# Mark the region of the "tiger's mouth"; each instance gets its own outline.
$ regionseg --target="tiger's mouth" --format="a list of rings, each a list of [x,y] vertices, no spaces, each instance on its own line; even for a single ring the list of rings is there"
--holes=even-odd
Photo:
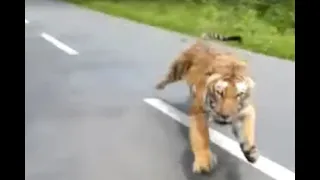
[[[227,118],[225,119],[220,117],[216,117],[215,119],[214,117],[214,122],[221,125],[225,125],[232,124],[232,118]]]
[[[225,125],[232,124],[232,119],[231,117],[225,118],[222,117],[216,114],[214,115],[211,114],[212,117],[209,117],[209,122],[215,121],[214,122],[221,125]],[[214,102],[212,99],[213,98],[208,98],[209,106],[211,110],[212,111],[213,111],[215,107]]]

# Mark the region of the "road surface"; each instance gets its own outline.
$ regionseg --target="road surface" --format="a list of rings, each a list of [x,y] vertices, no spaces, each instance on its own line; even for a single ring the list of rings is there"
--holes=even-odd
[[[129,180],[192,180],[196,179],[235,180],[267,180],[288,178],[295,173],[295,67],[294,63],[238,50],[234,50],[249,61],[257,86],[255,93],[255,100],[257,107],[257,143],[263,157],[259,164],[252,166],[244,161],[237,148],[231,148],[234,142],[229,128],[215,126],[216,132],[211,131],[212,140],[217,140],[212,146],[213,151],[218,155],[219,163],[214,173],[207,175],[195,175],[191,172],[192,156],[188,144],[186,107],[188,106],[188,90],[183,83],[172,84],[162,92],[155,91],[153,87],[166,71],[169,64],[176,55],[194,40],[194,38],[117,18],[57,1],[43,0],[26,0],[25,27],[25,61],[26,129],[25,140],[26,180]],[[231,50],[223,46],[216,45],[221,49]]]

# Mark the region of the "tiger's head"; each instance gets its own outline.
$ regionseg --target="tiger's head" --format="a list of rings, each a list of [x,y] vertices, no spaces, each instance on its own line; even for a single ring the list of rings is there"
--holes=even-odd
[[[236,76],[232,75],[232,76],[217,74],[213,74],[208,77],[206,87],[207,85],[207,95],[206,93],[207,101],[207,106],[209,106],[211,112],[214,117],[214,120],[219,123],[226,124],[231,123],[234,117],[236,117],[240,112],[247,104],[251,93],[251,89],[254,88],[255,84],[251,78],[247,76]]]

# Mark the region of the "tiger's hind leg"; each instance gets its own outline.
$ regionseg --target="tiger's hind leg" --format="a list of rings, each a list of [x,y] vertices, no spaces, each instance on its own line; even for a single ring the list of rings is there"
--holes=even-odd
[[[245,157],[250,163],[254,163],[258,160],[259,156],[259,153],[255,143],[255,112],[254,107],[250,106],[248,107],[247,107],[242,117],[233,123],[232,127],[233,129],[233,133],[237,139],[240,145],[242,151]]]
[[[161,81],[156,85],[156,89],[161,90],[165,88],[168,84],[173,83],[176,81],[174,79],[166,78]]]
[[[175,60],[174,61],[169,69],[169,71],[166,75],[164,79],[159,82],[156,86],[156,89],[161,90],[165,88],[168,84],[174,83],[183,79],[183,78],[187,73],[191,65],[191,63],[188,59],[183,53],[180,57]]]
[[[178,81],[181,79],[177,73],[178,73],[177,71],[177,67],[174,67],[170,68],[170,69],[168,73],[163,80],[162,80],[156,85],[156,89],[160,90],[164,89],[167,85]]]

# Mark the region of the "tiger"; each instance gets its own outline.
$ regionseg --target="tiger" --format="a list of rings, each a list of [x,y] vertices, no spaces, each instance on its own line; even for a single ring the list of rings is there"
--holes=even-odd
[[[240,60],[230,53],[219,52],[204,42],[204,38],[198,38],[198,40],[188,48],[181,53],[171,64],[167,73],[164,78],[156,84],[155,88],[162,91],[169,84],[184,80],[189,87],[190,93],[192,100],[188,113],[190,118],[189,135],[189,139],[194,158],[192,169],[194,173],[210,172],[218,163],[217,155],[211,151],[209,144],[209,124],[213,119],[223,122],[230,122],[233,133],[239,143],[239,147],[247,161],[254,164],[259,158],[259,152],[255,142],[255,108],[251,100],[251,90],[255,87],[255,83],[248,71],[247,63]]]

